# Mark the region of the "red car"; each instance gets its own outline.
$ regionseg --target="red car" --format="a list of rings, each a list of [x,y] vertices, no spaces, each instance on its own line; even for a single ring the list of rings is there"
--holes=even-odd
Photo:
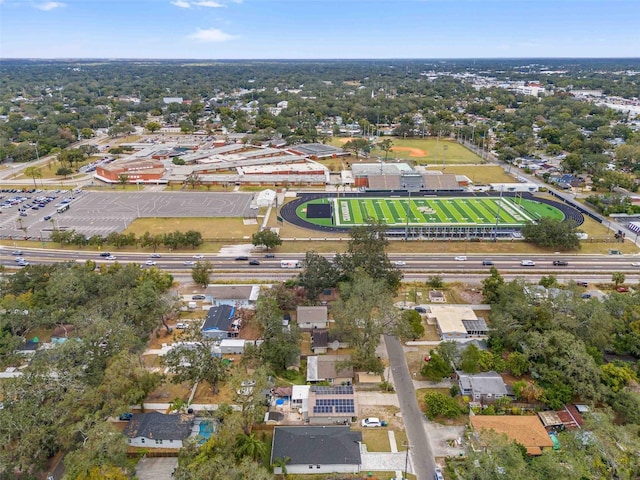
[[[623,293],[629,292],[629,289],[626,287],[620,286],[616,288],[617,293],[618,292]]]

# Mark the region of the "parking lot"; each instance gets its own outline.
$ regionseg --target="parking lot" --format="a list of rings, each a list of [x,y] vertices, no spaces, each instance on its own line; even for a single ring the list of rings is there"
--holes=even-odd
[[[27,237],[48,239],[53,229],[74,230],[87,236],[98,235],[105,237],[112,232],[122,232],[137,218],[156,217],[172,218],[177,217],[255,217],[258,209],[252,209],[251,204],[254,194],[238,192],[229,193],[181,192],[101,192],[64,190],[55,192],[12,193],[2,194],[7,198],[18,196],[25,198],[18,203],[2,210],[0,217],[0,237],[5,238],[18,238]],[[44,195],[50,195],[56,197],[42,208],[38,206],[33,210],[35,198]],[[64,201],[69,201],[69,209],[61,213],[56,212],[58,208]]]

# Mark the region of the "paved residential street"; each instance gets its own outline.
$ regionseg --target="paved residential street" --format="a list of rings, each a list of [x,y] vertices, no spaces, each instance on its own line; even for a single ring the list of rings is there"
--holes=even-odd
[[[402,345],[396,338],[386,335],[384,338],[387,350],[393,381],[399,400],[400,407],[410,445],[410,455],[413,468],[418,480],[433,480],[435,465],[434,455],[424,426],[424,418],[418,407],[412,380],[406,362]]]

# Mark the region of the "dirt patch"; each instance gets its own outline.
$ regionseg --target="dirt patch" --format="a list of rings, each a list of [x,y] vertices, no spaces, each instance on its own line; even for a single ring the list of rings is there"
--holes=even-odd
[[[479,288],[468,285],[463,285],[459,288],[457,293],[464,303],[471,304],[475,305],[483,303],[483,297],[482,292]]]
[[[407,152],[409,153],[409,157],[425,157],[427,156],[427,152],[421,149],[409,147],[392,147],[392,151],[401,152]]]

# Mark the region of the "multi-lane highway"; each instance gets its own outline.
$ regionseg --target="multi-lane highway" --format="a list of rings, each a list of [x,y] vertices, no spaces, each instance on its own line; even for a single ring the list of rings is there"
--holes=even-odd
[[[609,281],[613,272],[623,272],[630,281],[640,277],[640,257],[627,255],[502,255],[487,256],[467,255],[465,260],[456,260],[454,255],[415,254],[397,255],[391,254],[392,261],[400,263],[399,267],[403,272],[406,280],[423,280],[436,273],[442,275],[447,279],[464,280],[476,283],[486,276],[490,268],[488,260],[506,277],[525,276],[529,278],[552,274],[561,279],[577,279],[585,281]],[[211,263],[215,274],[229,278],[283,280],[296,275],[300,270],[280,268],[281,259],[292,259],[303,260],[303,254],[278,254],[273,258],[266,258],[261,253],[247,258],[260,261],[260,265],[250,265],[247,260],[237,260],[233,257],[202,253],[203,258],[196,258],[187,252],[173,253],[162,253],[159,258],[151,258],[148,253],[137,253],[109,250],[116,259],[109,260],[95,252],[83,252],[41,249],[21,249],[23,258],[31,264],[45,264],[68,261],[81,262],[92,260],[100,264],[107,264],[116,262],[145,264],[152,260],[157,268],[175,272],[188,272],[196,262],[206,261]],[[14,248],[3,246],[0,250],[0,263],[7,268],[18,267]],[[523,259],[534,261],[534,266],[521,265]],[[568,265],[557,266],[552,263],[557,260],[563,260]],[[328,259],[334,256],[328,253]]]

